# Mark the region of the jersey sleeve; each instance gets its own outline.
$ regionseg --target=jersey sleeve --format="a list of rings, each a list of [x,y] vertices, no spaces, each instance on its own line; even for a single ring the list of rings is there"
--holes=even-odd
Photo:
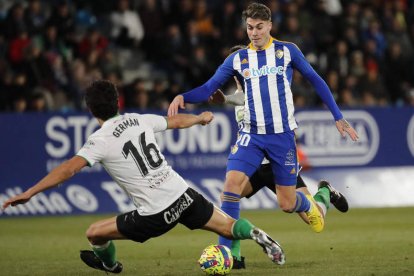
[[[147,124],[153,128],[154,132],[158,132],[166,130],[168,126],[166,118],[162,116],[151,114],[143,114],[145,115],[141,115],[141,120],[144,120],[146,124]]]
[[[207,100],[217,89],[225,84],[227,80],[235,74],[235,69],[234,71],[233,65],[234,53],[228,57],[226,59],[219,67],[214,74],[206,83],[183,94],[184,102],[189,103],[199,103]]]
[[[99,162],[105,157],[107,148],[103,139],[102,138],[94,137],[90,137],[76,155],[81,157],[85,159],[88,163],[88,166],[92,167],[96,162]]]
[[[296,45],[290,44],[288,47],[291,53],[293,68],[297,69],[312,85],[315,89],[317,93],[322,100],[326,105],[332,114],[336,121],[343,118],[342,114],[337,105],[327,84],[318,74],[309,63],[306,59],[303,54]]]

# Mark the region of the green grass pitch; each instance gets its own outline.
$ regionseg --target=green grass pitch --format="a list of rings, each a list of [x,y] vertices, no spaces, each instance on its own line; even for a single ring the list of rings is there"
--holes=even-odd
[[[317,235],[294,214],[286,214],[279,210],[242,211],[242,215],[266,231],[283,245],[288,260],[285,265],[280,267],[272,264],[253,241],[242,241],[242,255],[246,256],[246,270],[233,270],[230,275],[400,275],[414,275],[414,208],[388,208],[386,209],[351,209],[346,215],[334,210],[328,213],[325,230]],[[104,272],[96,271],[83,264],[79,258],[79,250],[89,248],[84,234],[90,223],[109,216],[68,216],[62,217],[12,218],[0,218],[0,275],[105,275]],[[124,264],[124,270],[121,275],[203,275],[196,263],[204,247],[217,241],[216,234],[200,230],[191,231],[179,226],[164,236],[150,240],[143,244],[126,241],[116,241],[118,259]]]

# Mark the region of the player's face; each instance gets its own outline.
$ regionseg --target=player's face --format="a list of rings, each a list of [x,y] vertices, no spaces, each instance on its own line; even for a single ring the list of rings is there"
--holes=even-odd
[[[269,41],[270,37],[270,33],[272,25],[273,24],[269,21],[265,21],[260,19],[256,19],[248,18],[246,20],[247,29],[247,33],[250,40],[255,48],[259,50],[262,50]]]

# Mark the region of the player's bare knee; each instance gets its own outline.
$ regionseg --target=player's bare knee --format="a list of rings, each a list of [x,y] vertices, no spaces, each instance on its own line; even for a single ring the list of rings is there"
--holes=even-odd
[[[291,213],[294,211],[295,203],[295,202],[284,201],[280,201],[279,204],[279,206],[284,212]]]
[[[240,193],[241,189],[241,184],[240,182],[235,180],[236,179],[227,178],[224,187],[224,191],[227,191],[235,193]]]
[[[89,241],[93,244],[94,244],[98,241],[100,237],[99,236],[99,229],[95,224],[91,224],[87,230],[86,232],[86,236]]]

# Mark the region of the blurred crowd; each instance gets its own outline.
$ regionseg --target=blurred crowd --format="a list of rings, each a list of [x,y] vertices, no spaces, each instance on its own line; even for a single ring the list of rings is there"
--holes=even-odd
[[[215,71],[228,54],[228,49],[234,45],[249,43],[240,13],[250,1],[224,0],[35,0],[19,1],[0,0],[0,112],[55,111],[64,112],[86,110],[82,100],[85,87],[94,79],[104,78],[113,81],[119,87],[121,110],[132,108],[166,110],[170,101],[178,94],[205,82]],[[272,35],[277,39],[295,42],[308,60],[327,82],[337,102],[343,107],[396,106],[414,106],[414,52],[412,47],[414,39],[414,0],[277,0],[271,1],[258,1],[266,4],[271,9],[273,25]],[[321,103],[309,84],[296,71],[292,86],[296,107],[319,107]],[[226,91],[232,92],[234,84],[230,81]]]

